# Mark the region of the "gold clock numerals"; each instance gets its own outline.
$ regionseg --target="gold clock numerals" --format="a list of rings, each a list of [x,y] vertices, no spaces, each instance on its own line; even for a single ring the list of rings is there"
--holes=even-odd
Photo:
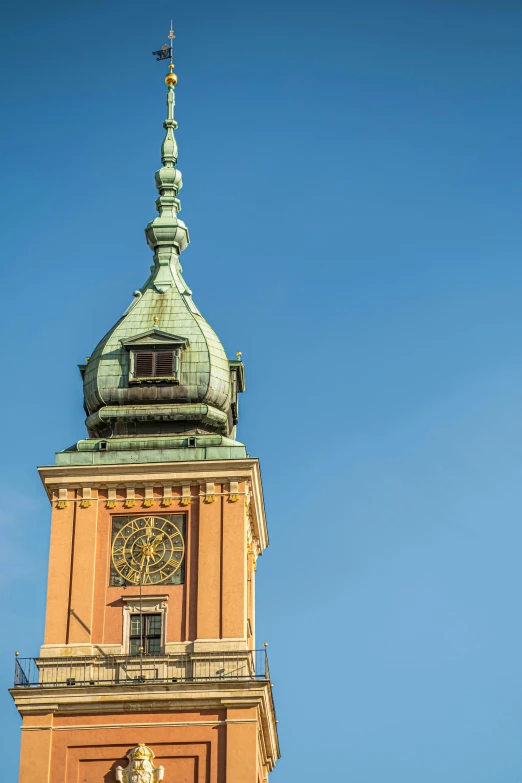
[[[150,585],[168,581],[179,569],[184,559],[185,545],[181,531],[171,520],[160,517],[136,517],[125,523],[114,538],[112,549],[112,563],[119,575],[129,582],[136,584]]]

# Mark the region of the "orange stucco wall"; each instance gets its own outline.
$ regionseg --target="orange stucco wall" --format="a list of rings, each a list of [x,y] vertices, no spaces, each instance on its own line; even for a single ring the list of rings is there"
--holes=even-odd
[[[68,506],[62,510],[53,502],[47,611],[44,644],[49,645],[122,644],[123,606],[122,596],[130,597],[140,593],[135,586],[109,587],[112,519],[114,515],[143,515],[185,513],[187,518],[186,537],[185,584],[143,586],[143,595],[168,595],[168,602],[166,642],[185,642],[200,639],[247,638],[247,613],[253,613],[253,602],[248,600],[247,582],[252,579],[252,563],[246,552],[246,526],[243,499],[233,503],[220,494],[225,487],[216,484],[216,500],[207,504],[199,493],[199,487],[192,487],[192,503],[188,506],[182,507],[178,496],[172,505],[164,508],[159,488],[155,494],[153,507],[144,507],[143,498],[136,490],[136,505],[130,509],[124,507],[124,494],[122,489],[116,509],[107,508],[107,497],[103,490],[93,490],[91,504],[83,509],[80,504],[81,493],[69,492]]]
[[[29,716],[24,719],[21,762],[19,783],[96,783],[114,781],[114,770],[119,765],[127,767],[126,753],[140,742],[146,743],[155,753],[155,766],[165,766],[165,780],[177,783],[257,783],[261,772],[258,768],[258,732],[257,713],[255,708],[214,711],[149,713],[139,712],[120,714],[57,716],[47,715]]]
[[[247,547],[247,521],[244,500],[245,484],[239,484],[239,500],[229,500],[228,485],[215,484],[215,499],[210,503],[196,482],[191,489],[191,504],[181,505],[181,495],[175,496],[172,504],[164,507],[161,489],[154,490],[153,506],[144,505],[144,491],[137,489],[134,507],[125,507],[125,490],[117,491],[117,506],[109,509],[107,490],[91,488],[91,497],[69,489],[66,508],[59,508],[58,498],[53,498],[48,593],[44,645],[71,646],[55,654],[85,654],[86,645],[110,645],[123,645],[124,598],[139,597],[137,586],[113,587],[109,586],[112,526],[114,515],[137,516],[184,514],[186,518],[185,539],[185,577],[183,585],[158,585],[142,587],[143,596],[167,596],[166,643],[246,639],[251,649],[254,643],[255,559]],[[44,714],[39,706],[24,711],[19,782],[29,783],[110,783],[117,765],[127,766],[126,754],[139,743],[145,743],[156,753],[155,766],[165,766],[165,783],[258,783],[267,780],[266,751],[260,740],[263,730],[257,706],[208,710],[205,692],[195,704],[203,710],[197,711],[183,702],[168,712],[161,701],[156,712],[152,701],[143,712],[143,702],[133,701],[134,692],[128,694],[129,701],[122,703],[117,714],[103,711],[111,708],[94,696],[90,708],[76,704],[75,709],[87,711],[73,715],[60,705],[48,706],[55,711]]]

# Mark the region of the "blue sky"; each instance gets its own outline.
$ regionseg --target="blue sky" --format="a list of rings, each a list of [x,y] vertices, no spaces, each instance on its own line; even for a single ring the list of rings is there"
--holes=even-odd
[[[26,3],[4,9],[0,44],[3,105],[1,194],[3,277],[1,320],[3,442],[0,588],[3,592],[0,685],[11,684],[13,651],[35,656],[42,639],[50,512],[35,466],[53,463],[54,453],[85,436],[78,365],[125,309],[151,264],[142,229],[154,215],[154,172],[158,166],[164,111],[163,67],[149,53],[163,44],[172,14],[176,19],[177,107],[183,213],[193,241],[183,258],[184,272],[198,305],[233,356],[240,349],[246,364],[248,390],[241,400],[240,437],[261,461],[272,542],[258,569],[258,642],[268,640],[283,753],[273,783],[310,783],[326,776],[362,783],[522,783],[522,494],[522,280],[520,216],[522,201],[522,7],[519,0],[266,0],[262,5],[238,2],[68,2]],[[19,720],[4,689],[0,710],[8,779],[16,779]]]

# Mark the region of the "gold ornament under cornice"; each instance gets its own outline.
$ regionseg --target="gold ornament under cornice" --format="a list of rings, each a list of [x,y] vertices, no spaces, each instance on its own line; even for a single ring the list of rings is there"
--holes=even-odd
[[[215,502],[216,498],[216,496],[214,495],[205,495],[204,500],[205,503],[211,503]]]
[[[80,504],[80,508],[87,508],[91,506],[91,500],[89,499],[85,499],[85,498],[81,500]]]
[[[155,768],[152,762],[154,755],[153,751],[143,743],[141,743],[127,754],[129,762],[128,766],[124,769],[119,765],[115,771],[115,780],[119,783],[157,783],[164,780],[164,767],[162,766]]]
[[[113,499],[109,499],[111,500],[107,500],[106,505],[107,508],[110,509],[116,508],[117,504],[117,501]]]
[[[136,503],[135,499],[129,498],[124,501],[124,507],[127,508],[133,508],[136,504]]]
[[[68,507],[68,503],[67,500],[58,500],[56,504],[56,508],[59,509],[64,509]]]
[[[188,506],[191,502],[191,497],[189,496],[185,496],[180,499],[180,505],[184,506]]]
[[[70,494],[89,486],[104,492],[108,489],[109,497],[93,497],[91,503],[103,503],[104,509],[107,499],[116,499],[116,490],[120,493],[137,487],[141,487],[146,484],[156,487],[168,487],[169,493],[174,483],[177,492],[173,495],[175,508],[188,511],[188,505],[199,501],[205,489],[205,484],[214,481],[217,486],[226,486],[232,481],[239,481],[246,484],[246,493],[240,493],[246,509],[250,506],[249,512],[250,525],[254,539],[259,539],[258,549],[262,552],[268,543],[265,509],[262,500],[262,489],[259,463],[253,458],[246,458],[207,463],[204,477],[200,476],[199,480],[194,479],[194,462],[176,463],[176,476],[174,480],[172,463],[157,463],[152,471],[152,465],[138,463],[130,465],[111,464],[83,466],[70,466],[66,478],[63,474],[63,467],[48,466],[39,468],[39,472],[49,498],[54,509],[58,500],[68,500],[69,506],[80,501]],[[178,489],[185,490],[185,485],[190,483],[193,499],[181,504]],[[117,498],[117,510],[124,510],[125,494]],[[195,494],[197,483],[201,494]],[[64,494],[66,487],[69,495],[67,499]]]
[[[229,502],[234,503],[238,501],[239,501],[239,494],[229,494],[228,498],[229,500]]]
[[[153,498],[145,498],[143,502],[143,506],[147,508],[149,508],[153,506],[155,501],[154,500]]]
[[[172,505],[173,503],[173,498],[169,497],[166,497],[162,499],[162,506],[167,507]]]

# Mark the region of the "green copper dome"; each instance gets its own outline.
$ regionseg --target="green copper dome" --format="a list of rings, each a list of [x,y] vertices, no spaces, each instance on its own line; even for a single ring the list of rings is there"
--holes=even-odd
[[[179,256],[189,243],[188,229],[178,215],[180,208],[178,194],[182,186],[181,172],[177,168],[177,146],[174,134],[177,124],[174,118],[174,87],[169,83],[167,97],[167,118],[164,123],[166,133],[162,148],[162,165],[155,177],[159,195],[156,204],[159,215],[149,223],[145,231],[148,244],[154,253],[154,265],[148,278],[122,317],[97,345],[87,364],[80,367],[84,382],[84,404],[87,415],[86,423],[90,438],[113,439],[173,438],[179,446],[181,436],[219,434],[227,444],[240,445],[234,442],[238,393],[244,389],[244,369],[241,361],[229,361],[216,334],[200,313],[192,299],[192,293],[184,281]]]

